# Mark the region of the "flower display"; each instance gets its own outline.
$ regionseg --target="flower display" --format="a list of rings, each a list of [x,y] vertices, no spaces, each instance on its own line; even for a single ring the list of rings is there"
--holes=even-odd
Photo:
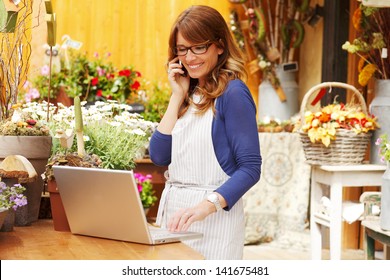
[[[142,157],[149,143],[149,139],[158,124],[150,121],[146,121],[142,116],[136,113],[130,113],[131,106],[126,104],[121,104],[115,101],[104,102],[98,101],[93,105],[86,107],[86,101],[82,101],[82,111],[84,127],[85,149],[88,154],[95,154],[102,160],[101,167],[111,169],[133,169],[135,166],[135,160]],[[68,107],[59,104],[56,113],[52,115],[51,120],[48,124],[53,135],[58,134],[58,132],[65,132],[70,129],[74,130],[75,125],[74,116],[74,106]],[[71,148],[66,151],[60,146],[59,141],[53,141],[53,146],[52,153],[55,154],[69,152],[75,152],[77,149],[75,140]]]
[[[387,134],[383,134],[376,140],[375,145],[379,146],[379,153],[381,157],[381,161],[384,162],[390,162],[390,143]]]
[[[302,126],[302,131],[306,133],[307,132],[311,142],[313,143],[322,142],[327,147],[331,144],[331,140],[336,139],[336,135],[337,129],[353,130],[357,134],[362,133],[366,133],[379,127],[375,117],[365,114],[361,109],[361,107],[352,105],[346,105],[341,103],[339,104],[331,104],[324,107],[319,111],[317,112],[306,111],[304,116],[305,120],[304,124]]]
[[[0,181],[0,208],[11,209],[15,210],[19,207],[23,206],[27,204],[27,199],[25,195],[23,195],[23,193],[26,189],[22,185],[18,184],[14,184],[14,185],[10,187],[5,184],[5,183]]]
[[[89,59],[87,53],[81,53],[70,50],[68,59],[61,57],[61,66],[59,71],[53,71],[51,78],[51,97],[56,97],[57,93],[62,89],[70,97],[80,96],[81,100],[92,102],[97,101],[115,100],[124,103],[140,88],[141,84],[139,80],[141,73],[137,71],[131,66],[126,66],[120,69],[116,67],[109,61],[110,53],[107,53],[101,56],[96,51],[92,59]],[[46,98],[48,94],[49,76],[48,65],[43,65],[39,76],[38,74],[31,82],[27,82],[24,87],[25,91],[23,99],[27,102],[41,100]]]
[[[144,208],[149,208],[154,205],[154,204],[157,200],[157,197],[154,195],[155,193],[154,189],[153,191],[153,186],[151,181],[152,177],[150,174],[144,175],[140,173],[134,173],[134,175],[137,185],[142,204]]]
[[[23,106],[20,104],[16,104],[12,106],[12,117],[2,121],[0,121],[0,135],[9,136],[9,135],[18,136],[48,136],[50,133],[49,128],[43,120],[43,116],[39,116],[36,111],[27,105]],[[42,110],[38,109],[38,112],[45,112]]]
[[[358,81],[361,86],[366,86],[371,78],[375,77],[379,79],[388,79],[390,76],[390,68],[389,57],[387,53],[387,47],[389,44],[390,22],[387,20],[390,16],[390,8],[380,8],[368,7],[361,4],[354,12],[352,21],[358,35],[352,42],[346,41],[341,48],[352,54],[357,54],[360,58],[358,65],[358,70],[359,74]]]

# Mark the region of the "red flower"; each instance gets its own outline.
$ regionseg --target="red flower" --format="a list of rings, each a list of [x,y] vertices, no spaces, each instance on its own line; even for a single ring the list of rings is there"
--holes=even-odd
[[[136,70],[136,75],[137,77],[141,77],[141,73],[137,71]]]
[[[38,122],[36,120],[30,119],[25,121],[31,126],[33,126]]]
[[[137,81],[136,81],[131,85],[131,89],[136,90],[138,90],[140,86],[140,83]]]
[[[100,89],[98,90],[97,91],[96,96],[101,97],[102,95],[102,90]]]
[[[128,77],[130,76],[131,72],[129,69],[126,69],[119,71],[119,76],[123,76]]]
[[[93,79],[92,77],[91,84],[93,86],[97,85],[99,81],[98,77],[94,77]]]
[[[115,75],[111,73],[107,73],[106,77],[107,77],[108,80],[110,80],[114,78],[115,76]]]

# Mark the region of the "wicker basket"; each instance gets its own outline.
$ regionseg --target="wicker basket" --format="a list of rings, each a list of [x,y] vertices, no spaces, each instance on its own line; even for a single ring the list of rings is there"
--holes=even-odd
[[[300,131],[300,137],[303,147],[307,163],[315,165],[347,165],[360,164],[365,159],[368,143],[370,142],[372,133],[364,133],[356,134],[353,130],[337,129],[336,135],[336,139],[331,141],[331,144],[327,147],[321,143],[312,143],[306,132]],[[354,87],[350,85],[338,82],[325,82],[317,85],[311,88],[305,95],[302,101],[300,110],[301,120],[301,128],[305,123],[305,119],[304,117],[305,111],[309,97],[318,90],[325,87],[338,87],[345,88],[352,91],[358,99],[361,105],[363,112],[367,115],[367,107],[364,99],[358,90]]]

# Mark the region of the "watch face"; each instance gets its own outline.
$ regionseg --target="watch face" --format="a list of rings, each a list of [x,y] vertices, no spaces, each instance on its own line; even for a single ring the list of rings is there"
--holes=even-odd
[[[218,196],[214,193],[213,193],[209,195],[207,199],[214,204],[217,210],[217,211],[223,208],[221,207]]]
[[[209,198],[210,201],[214,203],[217,202],[217,198],[218,199],[216,194],[210,194],[208,198]]]

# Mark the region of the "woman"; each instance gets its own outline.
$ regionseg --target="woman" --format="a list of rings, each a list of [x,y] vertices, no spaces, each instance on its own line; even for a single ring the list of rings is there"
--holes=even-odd
[[[203,6],[192,6],[183,12],[173,25],[169,40],[168,78],[172,89],[172,93],[168,107],[150,142],[150,159],[157,165],[169,165],[166,185],[160,201],[157,223],[172,231],[184,231],[188,230],[202,232],[205,237],[197,240],[183,241],[188,245],[203,254],[206,259],[242,259],[245,231],[242,195],[260,179],[261,160],[257,128],[255,103],[247,87],[241,79],[246,77],[243,58],[232,37],[228,27],[220,13],[211,7]]]

